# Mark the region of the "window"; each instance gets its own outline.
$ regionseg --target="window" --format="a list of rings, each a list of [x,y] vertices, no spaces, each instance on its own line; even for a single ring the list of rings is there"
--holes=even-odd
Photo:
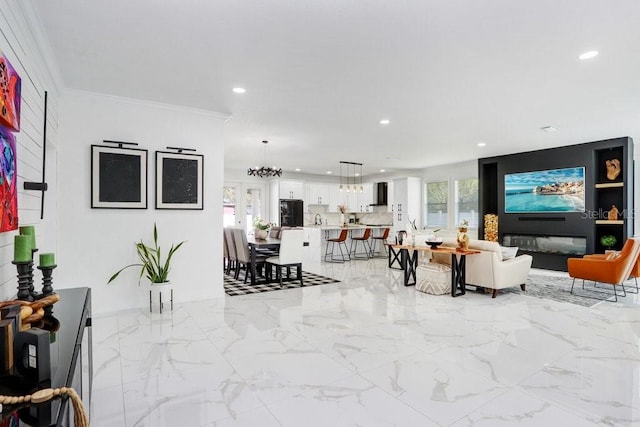
[[[255,219],[262,218],[261,197],[261,193],[260,189],[248,188],[246,191],[246,223],[247,233],[249,234],[253,232],[253,223]]]
[[[434,182],[426,183],[425,186],[426,213],[425,224],[429,227],[434,228],[432,227],[440,228],[447,227],[448,199],[448,181],[442,181],[440,182]]]
[[[235,187],[223,187],[223,227],[231,227],[235,226],[235,216],[236,204]]]
[[[456,226],[464,220],[467,220],[470,228],[478,228],[478,178],[470,178],[472,179],[457,180],[455,183],[455,188],[456,192],[455,196],[456,206]]]

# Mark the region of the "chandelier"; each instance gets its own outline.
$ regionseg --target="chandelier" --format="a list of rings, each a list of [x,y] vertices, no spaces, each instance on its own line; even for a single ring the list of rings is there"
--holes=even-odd
[[[258,167],[249,168],[247,172],[249,176],[257,176],[261,178],[277,176],[280,177],[282,174],[282,169],[274,166],[264,166]],[[261,142],[264,144],[264,162],[266,165],[267,155],[267,147],[268,141],[265,140]]]
[[[362,163],[351,162],[345,161],[340,161],[340,183],[339,190],[341,191],[346,190],[346,192],[351,192],[349,191],[358,192],[356,191],[363,192],[362,175]],[[343,169],[346,169],[346,174],[343,174]],[[359,172],[357,171],[359,166]]]

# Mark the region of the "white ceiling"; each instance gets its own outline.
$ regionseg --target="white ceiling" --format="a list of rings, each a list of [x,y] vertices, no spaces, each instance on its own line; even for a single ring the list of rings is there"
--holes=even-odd
[[[626,136],[640,140],[640,0],[297,0],[51,0],[31,2],[40,16],[66,87],[232,114],[226,128],[225,169],[244,168],[264,163],[262,140],[269,140],[267,161],[291,172],[297,167],[308,173],[338,172],[340,160],[363,162],[365,175],[387,170],[411,169],[521,151]],[[580,61],[577,56],[592,49],[601,52],[595,59]],[[559,129],[549,134],[539,129],[549,124]],[[236,85],[247,89],[243,96],[231,92]],[[387,127],[378,123],[384,117],[392,121]]]

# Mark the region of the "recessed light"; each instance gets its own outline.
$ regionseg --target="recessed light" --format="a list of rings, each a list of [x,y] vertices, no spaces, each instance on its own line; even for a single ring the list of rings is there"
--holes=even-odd
[[[382,173],[386,171],[384,169],[380,169],[381,174]]]
[[[325,173],[329,174],[332,174],[332,171],[328,171]]]
[[[381,119],[379,123],[383,125],[387,125],[390,124],[390,120],[388,119]]]
[[[477,146],[480,147],[485,147],[486,145],[486,143],[484,142],[481,142],[477,143]]]
[[[545,126],[540,129],[544,131],[547,132],[554,132],[558,130],[554,127],[549,125],[550,126]]]
[[[300,168],[296,168],[295,171],[298,172],[302,170]]]
[[[234,93],[242,94],[246,92],[246,89],[240,87],[236,87],[232,89]]]
[[[599,52],[597,51],[590,51],[582,53],[579,57],[579,59],[584,60],[593,58],[599,54]]]

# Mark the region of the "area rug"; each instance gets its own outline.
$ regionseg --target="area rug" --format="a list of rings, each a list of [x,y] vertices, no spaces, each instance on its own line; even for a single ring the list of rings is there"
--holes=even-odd
[[[232,296],[249,294],[288,289],[321,285],[339,282],[339,280],[316,274],[303,271],[302,273],[303,279],[303,285],[301,286],[299,280],[283,281],[283,286],[281,289],[279,282],[267,283],[263,283],[252,285],[249,282],[245,284],[242,280],[237,280],[230,276],[226,275],[224,277],[224,286],[226,294]]]
[[[593,281],[585,281],[585,289],[582,289],[582,280],[576,280],[573,294],[570,292],[573,279],[567,277],[563,277],[529,274],[526,285],[526,292],[524,292],[518,287],[508,288],[503,291],[513,293],[539,298],[574,304],[589,307],[593,306],[605,300],[614,301],[613,286],[602,284],[598,284],[598,288],[594,287]],[[631,282],[625,285],[628,294],[630,291],[635,292],[635,285]],[[618,300],[624,301],[621,288],[618,288],[619,295]]]

